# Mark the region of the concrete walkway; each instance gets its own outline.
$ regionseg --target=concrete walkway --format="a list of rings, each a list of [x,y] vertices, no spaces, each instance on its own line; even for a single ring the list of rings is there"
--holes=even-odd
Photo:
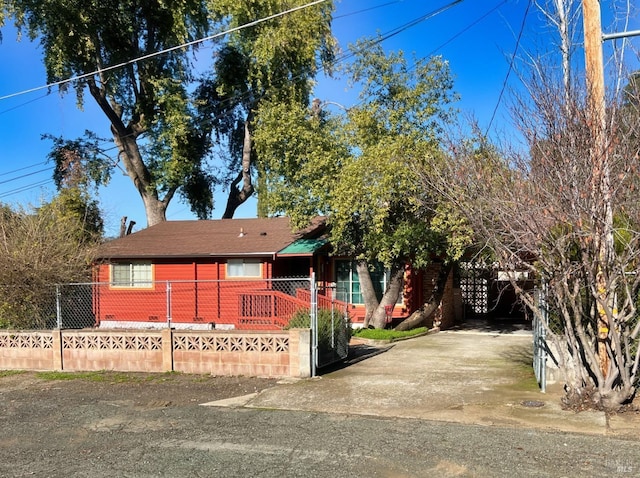
[[[530,428],[609,435],[640,439],[640,417],[628,415],[610,418],[599,412],[576,413],[562,410],[560,404],[561,390],[557,385],[543,394],[539,390],[532,373],[532,333],[524,331],[485,331],[473,329],[441,332],[390,344],[376,354],[316,378],[282,384],[255,395],[224,403],[212,403],[208,405],[243,406],[248,407],[424,419],[473,424]]]

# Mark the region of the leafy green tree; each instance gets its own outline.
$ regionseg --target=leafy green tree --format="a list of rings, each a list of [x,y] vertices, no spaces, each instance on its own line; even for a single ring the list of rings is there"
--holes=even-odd
[[[209,217],[213,209],[212,188],[221,181],[207,162],[217,140],[235,154],[238,144],[243,144],[243,154],[249,158],[242,166],[244,200],[253,192],[250,182],[253,160],[250,135],[237,143],[238,132],[234,115],[242,108],[245,114],[245,130],[251,131],[251,112],[259,98],[278,87],[291,84],[306,85],[316,68],[316,53],[320,44],[328,46],[331,2],[278,18],[233,34],[215,46],[214,55],[220,54],[213,80],[203,86],[211,95],[199,94],[200,100],[209,101],[212,95],[219,95],[223,103],[217,103],[221,116],[212,117],[203,103],[194,102],[195,79],[194,59],[189,49],[175,47],[204,37],[210,32],[244,24],[304,3],[297,1],[154,0],[142,2],[134,0],[90,0],[81,2],[24,0],[6,0],[2,12],[13,17],[17,27],[42,44],[48,81],[52,83],[75,77],[71,83],[62,83],[59,88],[64,94],[72,85],[81,108],[87,91],[107,118],[118,152],[118,162],[106,160],[98,149],[86,149],[89,170],[110,169],[121,163],[144,203],[148,226],[165,220],[167,207],[176,194],[181,195],[200,218]],[[237,54],[250,63],[247,69],[235,69]],[[238,167],[237,155],[230,154],[229,163],[220,169]],[[105,183],[109,175],[94,176]],[[304,100],[304,89],[299,91],[298,100]],[[92,143],[96,137],[89,137],[86,144]],[[233,75],[215,79],[233,71]],[[229,106],[241,102],[243,107]],[[246,101],[249,94],[255,100]],[[229,186],[235,191],[236,182]]]
[[[202,37],[208,32],[210,25],[205,3],[200,1],[156,1],[146,2],[111,0],[86,2],[15,0],[4,3],[12,9],[16,25],[42,44],[48,83],[74,77],[79,78],[71,83],[82,108],[86,89],[107,118],[118,150],[118,156],[144,203],[149,226],[164,220],[166,208],[179,188],[188,199],[191,192],[182,186],[192,177],[203,177],[202,156],[191,156],[191,148],[205,147],[202,142],[198,144],[198,129],[189,111],[187,86],[191,76],[190,60],[186,51],[178,50],[135,63],[131,60]],[[201,213],[209,212],[211,204],[192,202],[192,207]],[[59,86],[62,93],[69,89],[69,83]],[[120,63],[125,66],[109,70],[104,69]],[[91,160],[102,161],[95,153]]]
[[[446,62],[439,58],[409,64],[401,53],[385,54],[377,42],[368,39],[354,46],[355,61],[345,69],[352,83],[361,88],[358,105],[338,113],[330,113],[316,100],[310,109],[301,109],[290,103],[274,103],[261,111],[256,141],[265,169],[267,181],[262,200],[270,213],[286,212],[300,225],[317,213],[326,214],[331,227],[330,238],[335,254],[355,257],[367,313],[365,322],[378,328],[385,325],[385,305],[395,304],[402,289],[405,266],[409,262],[416,268],[428,266],[436,256],[449,264],[461,254],[469,234],[463,222],[435,196],[425,200],[420,177],[428,172],[429,165],[443,158],[439,140],[443,125],[451,119],[452,83]],[[391,280],[380,301],[376,296],[369,270],[376,263],[382,263],[390,270]],[[423,322],[424,314],[411,323]]]
[[[293,12],[283,17],[233,32],[222,48],[216,51],[213,71],[207,76],[198,89],[198,114],[208,122],[214,142],[222,146],[216,150],[223,159],[226,166],[223,170],[229,191],[223,219],[233,217],[235,210],[255,192],[254,176],[261,176],[260,158],[253,146],[253,133],[256,127],[255,117],[265,103],[283,102],[300,107],[308,106],[313,80],[321,65],[330,70],[334,49],[334,41],[330,29],[332,2]],[[293,7],[305,4],[304,0],[272,0],[257,2],[240,2],[236,0],[219,0],[211,3],[216,16],[229,19],[228,27],[233,28]],[[265,214],[259,204],[259,215]]]
[[[68,141],[57,138],[53,138],[55,145],[48,158],[54,162],[54,181],[58,190],[58,194],[51,204],[43,206],[45,208],[55,206],[61,212],[76,219],[81,227],[77,232],[88,239],[100,239],[104,232],[104,221],[97,201],[92,198],[91,189],[93,184],[104,182],[110,171],[94,161],[85,161],[88,148],[92,153],[97,150],[97,139],[89,147],[86,140]],[[91,134],[87,132],[87,137],[92,138]]]

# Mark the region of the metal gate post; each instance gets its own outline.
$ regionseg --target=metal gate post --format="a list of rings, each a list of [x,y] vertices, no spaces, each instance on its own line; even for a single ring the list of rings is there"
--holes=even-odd
[[[167,321],[167,328],[171,328],[171,319],[172,321],[171,314],[171,282],[167,280],[166,285],[166,305],[167,311],[166,309]]]
[[[62,323],[61,298],[60,285],[56,285],[56,317],[57,327],[58,329],[62,329]]]
[[[318,361],[318,327],[317,304],[317,286],[315,278],[315,272],[312,272],[310,279],[310,297],[311,301],[310,306],[310,317],[312,350],[311,353],[311,376],[315,378]]]
[[[541,288],[535,291],[535,299],[537,311],[534,316],[533,325],[533,364],[534,372],[542,393],[546,393],[546,365],[547,357],[546,330],[548,323],[547,290],[547,285],[543,282]]]
[[[540,325],[540,330],[538,339],[539,341],[540,353],[539,357],[540,363],[540,376],[541,374],[540,382],[541,392],[546,393],[546,365],[547,357],[546,334],[546,328],[548,324],[549,316],[548,318],[547,295],[547,283],[543,281],[541,293],[542,319]]]

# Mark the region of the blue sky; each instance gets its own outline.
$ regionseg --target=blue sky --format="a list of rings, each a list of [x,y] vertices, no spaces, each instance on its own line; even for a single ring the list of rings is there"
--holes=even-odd
[[[547,49],[556,38],[541,21],[539,12],[532,6],[524,19],[529,2],[525,0],[467,0],[386,40],[383,45],[388,50],[402,50],[420,57],[440,54],[448,61],[455,78],[455,89],[462,98],[457,106],[461,111],[474,115],[485,129],[496,111],[491,127],[494,132],[512,132],[508,112],[508,90],[522,88],[514,71],[506,80],[510,61],[516,46],[516,40],[522,30],[519,54]],[[54,91],[39,90],[34,92],[0,100],[0,202],[12,204],[37,205],[41,200],[50,198],[55,192],[51,177],[52,165],[45,161],[52,143],[40,139],[43,134],[61,135],[68,138],[80,137],[87,128],[104,137],[110,137],[106,120],[87,96],[84,112],[77,109],[73,92],[63,98]],[[334,33],[343,49],[360,37],[386,33],[449,4],[449,0],[342,0],[336,2]],[[16,31],[9,24],[2,29],[3,39],[0,49],[0,97],[41,86],[46,82],[41,52],[37,45],[26,40],[16,43]],[[136,230],[146,225],[143,205],[128,177],[116,172],[109,186],[98,192],[109,236],[117,233],[120,218],[125,215],[137,222]],[[354,103],[356,92],[346,92],[343,81],[320,78],[315,95],[324,100],[338,102],[346,106]],[[193,219],[188,206],[175,197],[167,213],[168,220]],[[611,17],[614,2],[602,0],[604,31],[611,31]],[[238,209],[236,217],[255,217],[257,204],[252,200]],[[217,192],[214,218],[219,218],[225,206],[225,194]],[[640,23],[637,17],[631,19],[628,30],[640,28]],[[506,81],[505,97],[498,101]],[[520,69],[523,65],[516,60],[515,66]]]

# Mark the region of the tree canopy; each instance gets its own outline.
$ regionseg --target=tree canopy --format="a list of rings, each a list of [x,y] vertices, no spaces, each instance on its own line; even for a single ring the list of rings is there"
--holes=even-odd
[[[3,13],[12,16],[18,28],[42,44],[48,83],[74,79],[59,86],[62,94],[73,88],[81,108],[87,91],[107,118],[118,152],[117,160],[106,159],[100,150],[84,148],[84,161],[109,171],[121,163],[143,200],[149,225],[164,220],[166,208],[176,193],[184,198],[199,217],[210,217],[213,207],[213,187],[236,175],[241,165],[245,198],[253,192],[250,182],[256,155],[251,152],[251,116],[264,96],[295,97],[297,101],[308,102],[309,81],[316,71],[320,54],[326,59],[333,46],[329,27],[332,3],[328,2],[279,17],[220,38],[214,45],[215,69],[198,89],[196,63],[203,60],[196,47],[175,48],[204,37],[211,32],[219,32],[284,11],[292,6],[303,5],[302,1],[269,0],[261,2],[216,0],[160,1],[139,2],[134,0],[66,1],[9,0],[3,4]],[[215,170],[209,160],[219,159],[212,149],[215,144],[226,150],[225,163]],[[72,141],[59,147],[70,149]],[[237,161],[245,154],[248,162]],[[236,182],[228,186],[237,192]],[[109,180],[105,173],[99,180]]]
[[[353,85],[360,88],[359,101],[355,106],[337,113],[331,111],[317,99],[309,110],[276,101],[260,112],[256,141],[265,169],[266,185],[261,194],[270,214],[286,213],[302,224],[315,214],[325,214],[331,227],[330,238],[335,254],[353,257],[358,260],[361,283],[367,279],[368,268],[378,262],[390,269],[394,285],[380,302],[373,296],[366,306],[378,327],[384,318],[384,305],[396,303],[405,266],[408,260],[416,267],[423,267],[437,256],[448,259],[459,257],[465,241],[455,242],[464,235],[462,223],[453,218],[453,209],[448,209],[434,196],[427,199],[419,177],[442,157],[439,138],[443,127],[452,117],[451,103],[455,97],[447,64],[440,58],[408,62],[402,53],[386,54],[376,40],[365,40],[352,47],[356,59],[344,69]],[[454,225],[460,226],[458,235],[450,234]]]

